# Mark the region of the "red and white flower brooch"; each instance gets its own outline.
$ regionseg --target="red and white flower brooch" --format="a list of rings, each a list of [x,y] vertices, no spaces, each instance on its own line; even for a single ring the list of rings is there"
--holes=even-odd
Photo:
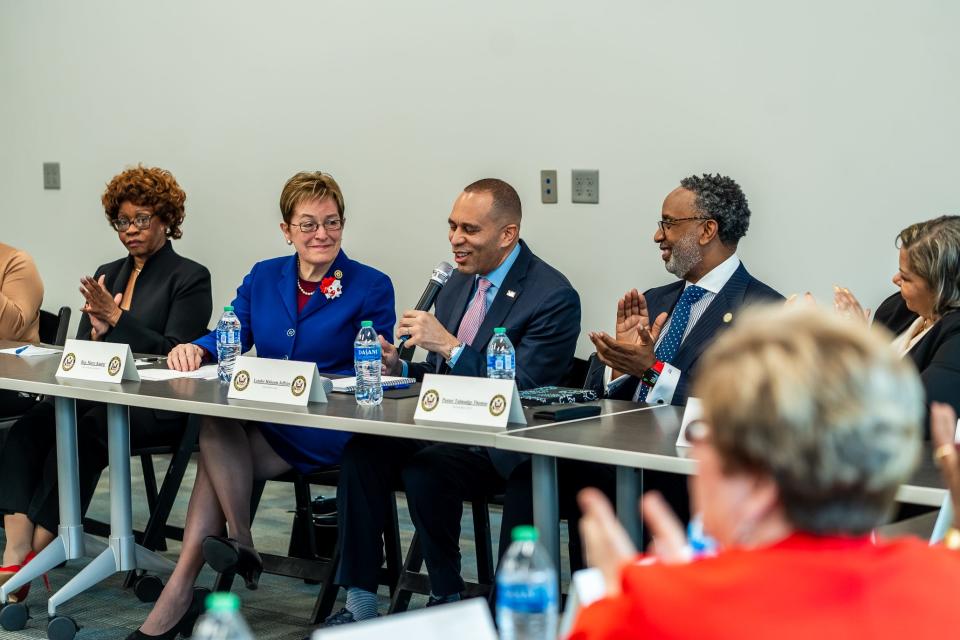
[[[322,278],[319,288],[326,297],[328,299],[334,299],[338,297],[342,294],[342,286],[340,278],[331,277]]]

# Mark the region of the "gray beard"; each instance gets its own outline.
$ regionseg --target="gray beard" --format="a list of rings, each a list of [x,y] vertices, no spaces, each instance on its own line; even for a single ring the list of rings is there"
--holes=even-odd
[[[702,255],[695,234],[690,234],[683,237],[675,243],[671,250],[671,254],[665,265],[666,270],[672,274],[680,278],[685,278],[688,273],[698,264],[702,261]]]

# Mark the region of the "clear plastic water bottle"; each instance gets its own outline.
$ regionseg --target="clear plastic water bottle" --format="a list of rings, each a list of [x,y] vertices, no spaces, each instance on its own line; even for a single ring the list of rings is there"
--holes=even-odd
[[[506,329],[498,326],[494,331],[494,335],[487,347],[487,378],[515,380],[516,372],[516,366],[515,349],[506,334]]]
[[[208,595],[205,602],[206,612],[199,620],[192,636],[193,640],[253,640],[252,633],[239,612],[240,601],[236,594],[228,592],[219,592]]]
[[[371,321],[362,321],[360,330],[354,342],[354,364],[356,379],[355,397],[358,404],[375,406],[381,404],[383,396],[383,390],[381,380],[381,367],[382,359],[381,348],[378,337]]]
[[[545,549],[537,543],[538,537],[537,528],[530,526],[517,526],[512,531],[512,542],[501,562],[496,576],[497,587],[496,618],[501,640],[553,640],[557,636],[558,582],[557,573]]]
[[[233,373],[235,363],[241,352],[241,325],[231,306],[225,306],[223,314],[218,322],[216,330],[218,366],[217,371],[220,382],[229,382]]]

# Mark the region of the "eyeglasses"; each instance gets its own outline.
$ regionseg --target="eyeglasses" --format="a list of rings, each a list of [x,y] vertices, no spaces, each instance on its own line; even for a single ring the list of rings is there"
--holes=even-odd
[[[312,220],[308,220],[300,223],[290,223],[288,227],[298,227],[302,233],[314,233],[322,225],[318,223]],[[330,218],[322,222],[324,229],[329,232],[341,230],[344,222],[341,218]]]
[[[111,225],[116,231],[121,232],[128,230],[131,224],[135,225],[138,229],[143,230],[149,228],[152,218],[155,214],[139,214],[132,220],[123,217],[119,217],[112,221],[111,220]]]
[[[693,220],[710,220],[713,218],[701,216],[699,217],[692,217],[673,219],[662,219],[657,221],[660,231],[664,233],[675,225],[681,222]]]

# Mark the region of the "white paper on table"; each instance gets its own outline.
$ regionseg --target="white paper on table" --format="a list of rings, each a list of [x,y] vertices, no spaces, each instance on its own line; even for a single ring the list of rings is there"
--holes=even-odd
[[[62,349],[53,349],[31,345],[27,345],[25,349],[22,347],[9,348],[0,350],[0,353],[14,355],[21,357],[39,356],[57,354],[62,352]]]
[[[152,381],[163,381],[181,378],[188,378],[208,380],[217,378],[217,365],[214,364],[210,365],[206,365],[194,371],[188,372],[182,372],[171,369],[158,368],[150,369],[142,369],[139,371],[141,379]]]
[[[352,624],[315,631],[311,638],[315,640],[337,639],[344,640],[381,640],[385,638],[415,638],[419,640],[448,640],[453,637],[459,640],[496,640],[497,636],[486,600],[482,598],[473,598],[441,606],[416,610],[365,621],[361,624]]]

